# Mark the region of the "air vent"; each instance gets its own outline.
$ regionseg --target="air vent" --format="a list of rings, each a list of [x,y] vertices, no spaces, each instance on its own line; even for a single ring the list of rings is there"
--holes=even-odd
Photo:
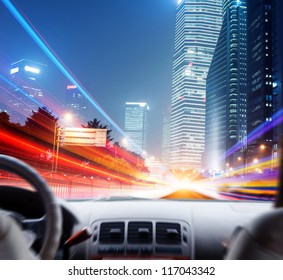
[[[176,223],[163,223],[160,222],[156,223],[156,243],[159,244],[173,244],[171,245],[180,244],[181,242],[181,229],[180,224]]]
[[[123,222],[109,222],[105,223],[101,223],[100,228],[99,240],[101,244],[120,244],[124,242],[124,233],[125,223]]]
[[[135,243],[140,244],[148,244],[152,243],[152,229],[153,227],[151,222],[129,222],[128,227],[128,243],[133,244]]]

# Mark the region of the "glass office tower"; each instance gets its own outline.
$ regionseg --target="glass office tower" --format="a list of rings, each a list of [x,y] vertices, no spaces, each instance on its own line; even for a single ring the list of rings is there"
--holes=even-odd
[[[216,0],[198,1],[196,0],[179,0],[177,3],[174,54],[173,59],[172,105],[170,141],[170,166],[174,169],[200,169],[202,156],[204,150],[205,118],[206,82],[207,74],[215,48],[221,26],[221,20],[222,0]]]
[[[205,141],[204,168],[214,171],[219,170],[231,169],[243,164],[244,159],[243,152],[246,147],[247,123],[247,91],[246,87],[247,75],[247,19],[247,13],[246,0],[223,0],[222,25],[218,41],[209,71],[207,79],[206,96],[206,124]]]
[[[87,102],[84,96],[81,94],[76,85],[71,84],[67,86],[65,94],[65,105],[68,109],[68,112],[71,112],[75,120],[78,120],[82,122],[87,122],[88,112]]]
[[[248,2],[248,99],[248,132],[249,136],[248,151],[249,163],[255,158],[270,158],[271,162],[263,166],[263,168],[269,168],[273,169],[274,161],[277,156],[278,144],[280,143],[282,135],[282,73],[282,0],[275,1],[269,0],[255,0]]]
[[[46,75],[47,66],[40,63],[24,59],[22,60],[12,63],[10,69],[10,85],[9,92],[6,92],[3,97],[1,95],[1,102],[6,103],[7,108],[12,122],[24,124],[26,117],[30,116],[33,111],[37,111],[38,107],[44,106],[44,91],[42,85],[42,83]]]
[[[128,143],[127,141],[126,147],[140,155],[146,148],[147,137],[148,127],[148,112],[149,108],[146,102],[126,102],[125,115],[125,124],[124,129],[126,134],[128,138]]]

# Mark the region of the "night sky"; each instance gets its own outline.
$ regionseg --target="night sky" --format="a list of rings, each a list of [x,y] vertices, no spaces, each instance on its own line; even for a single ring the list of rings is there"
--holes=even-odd
[[[151,154],[159,156],[161,151],[162,131],[162,114],[168,111],[171,101],[172,67],[176,5],[177,0],[16,0],[12,1],[26,17],[62,61],[112,119],[123,129],[124,123],[124,105],[126,101],[137,102],[147,102],[150,108],[149,125],[149,140],[151,144],[148,150]],[[0,69],[2,73],[11,63],[24,58],[48,65],[48,75],[47,79],[48,90],[56,95],[59,99],[64,100],[65,88],[68,82],[20,25],[1,2],[0,4]]]

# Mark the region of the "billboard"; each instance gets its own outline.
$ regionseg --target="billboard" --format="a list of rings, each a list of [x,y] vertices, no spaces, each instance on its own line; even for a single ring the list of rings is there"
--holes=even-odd
[[[107,130],[107,129],[82,128],[61,128],[60,132],[59,133],[61,139],[60,141],[61,145],[67,145],[86,146],[91,146],[104,147],[106,146]]]

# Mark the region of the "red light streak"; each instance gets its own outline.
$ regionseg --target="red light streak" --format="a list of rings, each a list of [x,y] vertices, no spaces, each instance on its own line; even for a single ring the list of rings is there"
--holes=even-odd
[[[88,158],[91,151],[92,156],[94,156],[102,158],[104,156],[103,152],[98,149],[91,149],[91,147],[79,147],[72,147],[72,151],[76,154],[81,156],[81,159],[75,159],[70,155],[66,154],[67,150],[60,149],[58,160],[59,164],[59,169],[60,173],[64,173],[69,176],[73,174],[84,174],[88,176],[98,176],[110,178],[113,180],[118,180],[124,183],[128,184],[132,184],[133,174],[129,173],[133,171],[129,168],[124,168],[123,173],[125,175],[117,174],[117,170],[111,171],[104,168],[109,166],[109,157],[101,163],[105,165],[101,167],[90,165],[83,165],[81,160]],[[10,133],[4,132],[0,132],[1,144],[3,145],[4,151],[11,153],[15,156],[26,161],[30,164],[36,165],[35,157],[39,162],[39,157],[41,153],[46,153],[46,148],[27,140],[23,140],[19,137]],[[135,184],[146,185],[146,184],[151,185],[150,183],[135,181]],[[88,156],[88,157],[84,157],[84,155]]]

